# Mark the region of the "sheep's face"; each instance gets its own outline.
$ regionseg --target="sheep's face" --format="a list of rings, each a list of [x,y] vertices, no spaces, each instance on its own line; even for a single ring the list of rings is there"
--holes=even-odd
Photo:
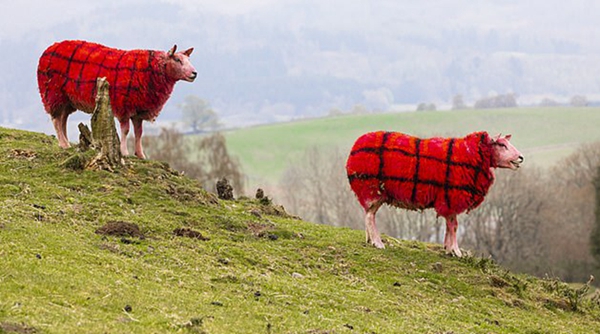
[[[502,136],[498,135],[492,139],[492,143],[494,158],[495,158],[496,166],[500,168],[507,168],[515,170],[519,168],[524,159],[521,153],[509,142],[511,135]]]
[[[166,74],[170,77],[176,80],[184,80],[189,82],[193,82],[197,76],[196,70],[189,60],[190,55],[193,51],[193,47],[187,50],[182,52],[175,52],[177,47],[175,44],[172,49],[167,52],[168,58],[166,66]]]

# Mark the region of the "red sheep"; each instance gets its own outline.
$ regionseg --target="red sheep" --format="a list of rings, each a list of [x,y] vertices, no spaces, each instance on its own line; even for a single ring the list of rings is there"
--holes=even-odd
[[[46,49],[40,58],[37,73],[40,93],[46,112],[51,116],[61,148],[69,147],[66,126],[68,116],[78,109],[91,114],[95,108],[96,78],[106,77],[110,85],[109,93],[113,112],[120,123],[121,133],[121,153],[128,156],[126,141],[130,126],[129,121],[133,122],[135,137],[135,155],[145,159],[141,141],[143,120],[154,122],[170,95],[176,82],[182,80],[193,82],[198,74],[188,59],[194,48],[176,54],[176,45],[169,52],[149,50],[134,50],[128,51],[111,48],[99,44],[83,41],[63,41],[52,45]]]
[[[375,224],[375,214],[383,203],[410,210],[421,210],[434,207],[438,215],[446,218],[446,231],[444,244],[446,251],[460,257],[461,253],[456,238],[456,231],[458,226],[457,215],[475,208],[482,202],[494,180],[494,168],[503,168],[518,169],[524,157],[510,142],[510,135],[491,138],[487,132],[478,132],[470,134],[463,138],[438,138],[422,139],[401,133],[380,131],[365,134],[357,139],[348,158],[346,168],[351,187],[365,211],[366,240],[378,248],[385,248]]]

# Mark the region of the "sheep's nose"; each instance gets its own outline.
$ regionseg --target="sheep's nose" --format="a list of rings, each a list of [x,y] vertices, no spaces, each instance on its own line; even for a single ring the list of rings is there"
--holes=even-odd
[[[524,158],[521,154],[518,159],[518,162],[521,163],[524,161]]]
[[[192,72],[191,78],[194,79],[197,77],[197,72]]]

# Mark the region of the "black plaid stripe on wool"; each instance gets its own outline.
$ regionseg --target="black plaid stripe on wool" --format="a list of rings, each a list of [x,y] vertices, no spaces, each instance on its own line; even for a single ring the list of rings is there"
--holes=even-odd
[[[64,80],[62,87],[63,90],[68,82],[75,82],[78,91],[82,84],[94,84],[92,91],[92,99],[95,95],[95,87],[96,79],[103,70],[108,71],[116,71],[114,82],[118,82],[118,77],[121,70],[126,70],[145,73],[155,71],[152,65],[152,61],[155,53],[153,50],[142,50],[147,52],[148,56],[148,62],[146,67],[136,67],[137,61],[141,53],[136,52],[136,57],[131,66],[127,67],[121,67],[119,63],[122,59],[129,51],[111,48],[98,44],[81,41],[75,47],[69,56],[67,56],[60,52],[60,44],[51,51],[42,55],[49,57],[47,66],[44,70],[38,69],[38,75],[43,75],[47,76],[58,75]],[[132,86],[133,80],[128,80],[128,87],[111,87],[111,92],[122,91],[128,94],[132,91],[139,91],[141,88]],[[95,76],[91,79],[83,80],[83,74],[86,68],[90,68],[97,67],[98,69]],[[121,53],[119,60],[115,66],[105,64],[108,57],[117,53]],[[76,59],[75,56],[84,45],[90,48],[88,53],[85,59]],[[59,60],[66,62],[66,71],[60,71],[52,68],[53,62]],[[90,62],[90,55],[101,50],[104,54],[100,62]],[[71,68],[72,64],[80,64],[81,68],[77,76],[71,76]],[[46,89],[44,99],[47,97],[48,89]]]
[[[351,152],[351,156],[360,153],[370,153],[378,155],[380,162],[380,166],[378,174],[374,174],[364,173],[348,175],[349,181],[360,180],[396,181],[402,183],[413,183],[411,198],[413,202],[416,200],[417,186],[422,184],[443,188],[445,196],[446,202],[450,207],[449,190],[460,190],[470,193],[472,200],[477,196],[484,196],[485,192],[479,189],[473,184],[459,185],[451,184],[450,180],[452,166],[468,168],[474,170],[474,183],[476,183],[482,170],[482,166],[465,162],[458,162],[452,161],[452,149],[454,145],[454,139],[450,139],[448,150],[449,151],[445,159],[419,153],[422,139],[417,138],[415,141],[415,154],[400,148],[388,148],[384,146],[391,132],[385,132],[381,145],[378,147],[362,147]],[[416,159],[415,173],[412,178],[384,175],[384,169],[383,154],[386,152],[394,152]],[[443,163],[447,165],[445,181],[443,183],[435,180],[425,180],[419,179],[418,175],[422,159],[431,160]],[[479,146],[479,162],[483,161],[483,152]],[[485,138],[485,135],[481,134],[479,139],[481,143]]]

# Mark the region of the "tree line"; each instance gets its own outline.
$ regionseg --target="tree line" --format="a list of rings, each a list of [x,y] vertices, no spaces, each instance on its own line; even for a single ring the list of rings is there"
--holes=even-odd
[[[506,94],[497,94],[479,98],[473,104],[473,109],[488,109],[511,108],[518,107],[517,99],[518,95],[514,93],[508,93]],[[590,105],[590,103],[585,95],[573,95],[569,100],[567,104],[563,104],[551,98],[546,97],[541,100],[538,105],[541,107],[555,107],[563,105],[568,105],[574,107],[586,107]],[[452,105],[451,110],[463,110],[469,108],[461,94],[455,94],[452,99]],[[434,111],[438,109],[434,103],[429,103],[421,102],[416,106],[416,111]]]

